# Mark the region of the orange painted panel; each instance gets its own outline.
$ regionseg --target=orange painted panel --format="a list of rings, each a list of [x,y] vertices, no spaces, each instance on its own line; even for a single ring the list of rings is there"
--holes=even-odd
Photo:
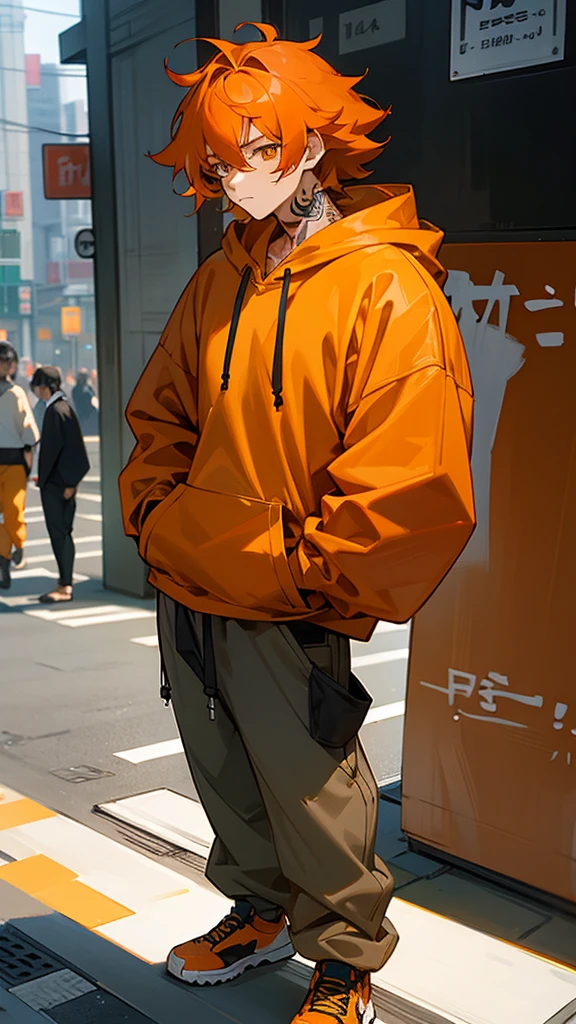
[[[478,526],[455,567],[415,619],[410,660],[403,766],[403,826],[408,834],[427,845],[570,900],[576,900],[576,648],[574,641],[576,561],[576,424],[574,390],[576,378],[576,242],[445,245],[440,256],[450,272],[446,287],[466,344],[476,398],[474,429],[473,469]]]

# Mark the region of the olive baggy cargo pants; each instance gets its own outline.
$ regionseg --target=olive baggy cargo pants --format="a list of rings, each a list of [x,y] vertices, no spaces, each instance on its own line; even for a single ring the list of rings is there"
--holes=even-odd
[[[306,623],[293,624],[228,619],[191,612],[160,593],[158,608],[160,650],[165,677],[170,688],[176,719],[196,789],[216,837],[205,873],[214,886],[231,899],[255,897],[256,906],[281,906],[286,913],[293,945],[300,955],[310,960],[335,959],[372,971],[380,969],[397,944],[398,935],[385,915],[393,890],[392,877],[374,851],[379,800],[377,786],[361,743],[356,735],[341,750],[325,747],[310,735],[309,679],[314,664],[346,688],[350,673],[350,640]],[[204,647],[211,646],[218,687],[214,721],[210,720],[203,684]],[[182,643],[177,641],[177,628],[184,615],[189,633],[188,647],[196,646],[200,668],[194,672],[195,657],[182,657]],[[205,619],[211,619],[210,642],[205,643]]]

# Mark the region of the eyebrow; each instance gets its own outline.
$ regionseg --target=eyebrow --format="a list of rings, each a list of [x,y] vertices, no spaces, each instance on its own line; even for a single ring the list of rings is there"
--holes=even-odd
[[[243,149],[242,150],[246,149],[252,146],[260,141],[266,137],[262,134],[253,139],[247,142],[239,148]]]

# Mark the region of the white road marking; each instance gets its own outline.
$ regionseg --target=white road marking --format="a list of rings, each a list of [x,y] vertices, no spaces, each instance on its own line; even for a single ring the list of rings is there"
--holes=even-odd
[[[72,621],[60,623],[71,628],[78,628],[88,626],[107,624],[140,619],[147,618],[156,614],[142,610],[135,609],[128,611],[107,615],[94,615],[76,619]]]
[[[131,638],[131,642],[137,644],[147,647],[158,647],[159,645],[158,637],[155,633],[154,635]]]
[[[113,755],[134,764],[138,764],[149,761],[183,753],[183,748],[181,740],[176,738],[118,752]],[[363,725],[403,716],[405,712],[405,701],[399,701],[370,709]]]
[[[55,559],[51,551],[44,554],[31,556],[26,558],[27,564],[36,564],[48,561],[52,561]],[[102,548],[97,549],[86,552],[85,551],[77,552],[74,560],[100,556],[102,555]]]
[[[364,725],[368,725],[372,723],[394,718],[401,717],[405,714],[405,700],[400,701],[376,707],[370,709],[364,721]]]
[[[27,526],[44,522],[45,518],[43,514],[31,516],[25,515],[25,522]]]
[[[403,648],[390,651],[376,652],[372,654],[363,655],[353,658],[351,662],[353,668],[362,667],[375,664],[406,660],[409,654],[409,648]]]
[[[78,493],[76,496],[77,499],[85,500],[100,503],[102,500],[101,495],[97,494],[92,494],[82,492],[84,493]]]
[[[399,624],[381,621],[377,625],[374,632],[376,633],[404,632],[408,632],[410,628],[410,623],[404,624]]]
[[[99,483],[101,482],[101,476],[99,475],[88,476],[84,477],[82,483],[90,482]]]
[[[177,739],[160,742],[119,752],[115,752],[113,756],[126,760],[134,764],[138,764],[152,760],[183,753],[182,741],[178,738]]]
[[[83,513],[76,513],[76,517],[86,520],[98,522],[102,522],[102,514],[95,513],[91,514]]]
[[[113,623],[155,617],[155,612],[143,609],[112,605],[102,605],[82,608],[55,607],[50,609],[43,609],[25,610],[24,614],[63,626],[72,628]]]
[[[74,536],[74,544],[91,543],[101,541],[101,535],[94,535],[78,537]],[[42,538],[25,542],[25,548],[27,549],[31,547],[38,547],[44,545],[50,544],[50,537]]]

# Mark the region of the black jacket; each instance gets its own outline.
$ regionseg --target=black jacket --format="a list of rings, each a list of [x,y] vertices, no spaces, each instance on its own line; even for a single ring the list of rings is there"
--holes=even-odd
[[[77,416],[65,398],[59,398],[46,408],[42,426],[38,472],[38,483],[41,488],[49,484],[64,488],[77,486],[88,471],[90,466]]]

